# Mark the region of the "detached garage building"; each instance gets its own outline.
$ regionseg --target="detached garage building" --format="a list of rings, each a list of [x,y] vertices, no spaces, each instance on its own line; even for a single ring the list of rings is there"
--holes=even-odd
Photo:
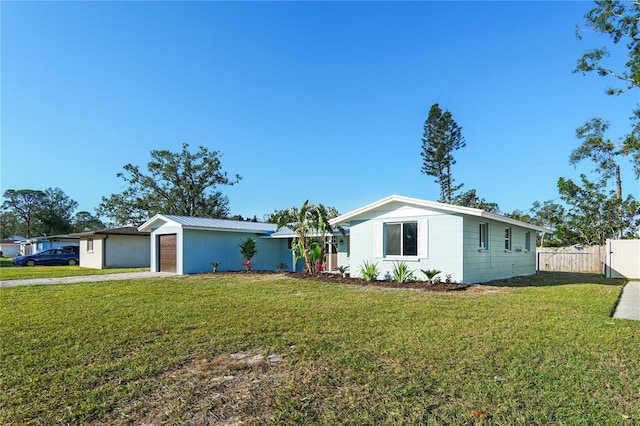
[[[181,274],[212,272],[212,262],[220,262],[217,271],[238,271],[243,269],[243,258],[238,247],[239,242],[249,237],[255,238],[258,252],[252,260],[253,270],[273,270],[283,263],[288,270],[294,270],[293,257],[290,247],[291,238],[270,238],[276,229],[276,224],[217,219],[158,214],[137,229],[151,234],[150,271],[155,272],[169,272]]]
[[[136,227],[123,227],[75,234],[73,235],[80,238],[79,256],[80,260],[80,266],[95,269],[137,267],[150,267],[150,233],[138,231]]]

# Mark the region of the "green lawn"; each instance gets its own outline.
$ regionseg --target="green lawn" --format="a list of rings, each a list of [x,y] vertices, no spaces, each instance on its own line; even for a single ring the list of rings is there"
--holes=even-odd
[[[79,266],[36,266],[32,267],[16,266],[12,265],[11,258],[0,258],[0,280],[32,279],[39,278],[53,278],[73,276],[78,276],[119,273],[125,272],[148,271],[150,268],[120,268],[98,269],[86,268]]]
[[[523,424],[638,424],[640,420],[640,322],[609,318],[621,290],[622,281],[556,276],[532,277],[499,287],[479,286],[465,292],[435,293],[406,289],[394,290],[297,280],[278,275],[211,274],[200,276],[84,284],[0,288],[0,424],[9,424],[328,424],[489,424],[504,425]]]

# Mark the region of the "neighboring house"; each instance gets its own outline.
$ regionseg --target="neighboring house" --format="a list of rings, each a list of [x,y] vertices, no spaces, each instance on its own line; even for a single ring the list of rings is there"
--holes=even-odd
[[[349,227],[349,243],[338,247],[340,263],[349,266],[351,276],[361,276],[361,267],[365,261],[377,263],[381,278],[393,271],[394,263],[405,262],[418,278],[424,279],[421,269],[436,269],[442,271],[441,278],[449,274],[454,282],[473,283],[536,273],[536,232],[551,232],[551,230],[487,212],[482,210],[393,195],[330,220],[333,226]]]
[[[150,271],[155,272],[174,272],[180,274],[212,272],[212,262],[220,262],[217,271],[239,271],[244,269],[238,243],[248,237],[255,238],[259,252],[252,260],[254,270],[275,270],[283,263],[286,270],[294,270],[293,257],[290,250],[291,238],[270,238],[276,229],[276,224],[204,218],[198,218],[170,215],[158,214],[139,227],[140,231],[151,233],[150,244]]]
[[[150,233],[138,231],[136,227],[124,227],[72,234],[79,238],[80,244],[79,250],[80,264],[83,267],[98,269],[111,268],[138,267],[150,267]]]
[[[70,246],[79,247],[79,239],[80,238],[68,235],[56,235],[52,236],[43,236],[24,240],[20,242],[20,254],[25,255],[33,254],[47,249],[68,247]]]
[[[19,241],[8,239],[6,240],[0,240],[0,250],[2,257],[14,257],[18,255],[20,251],[20,245]]]

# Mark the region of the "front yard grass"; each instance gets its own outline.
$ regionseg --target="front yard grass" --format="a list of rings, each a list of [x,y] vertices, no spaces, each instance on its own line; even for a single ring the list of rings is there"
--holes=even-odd
[[[79,266],[36,266],[32,267],[20,266],[13,266],[11,258],[0,258],[0,281],[22,279],[51,278],[56,278],[74,276],[79,276],[133,272],[149,271],[149,268],[117,268],[97,269],[87,268]]]
[[[640,415],[640,321],[614,320],[609,315],[620,293],[622,281],[563,279],[561,275],[539,282],[536,276],[515,286],[479,286],[464,292],[434,293],[412,290],[395,290],[316,282],[265,274],[210,275],[86,284],[0,288],[0,356],[0,424],[80,424],[439,424],[638,424]]]

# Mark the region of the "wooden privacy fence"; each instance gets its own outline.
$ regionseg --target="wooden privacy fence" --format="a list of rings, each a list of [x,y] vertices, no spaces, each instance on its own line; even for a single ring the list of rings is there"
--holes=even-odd
[[[604,269],[604,262],[606,250],[604,246],[586,246],[576,245],[576,246],[557,248],[544,247],[536,249],[536,265],[538,271],[571,272],[579,272],[602,273]]]

